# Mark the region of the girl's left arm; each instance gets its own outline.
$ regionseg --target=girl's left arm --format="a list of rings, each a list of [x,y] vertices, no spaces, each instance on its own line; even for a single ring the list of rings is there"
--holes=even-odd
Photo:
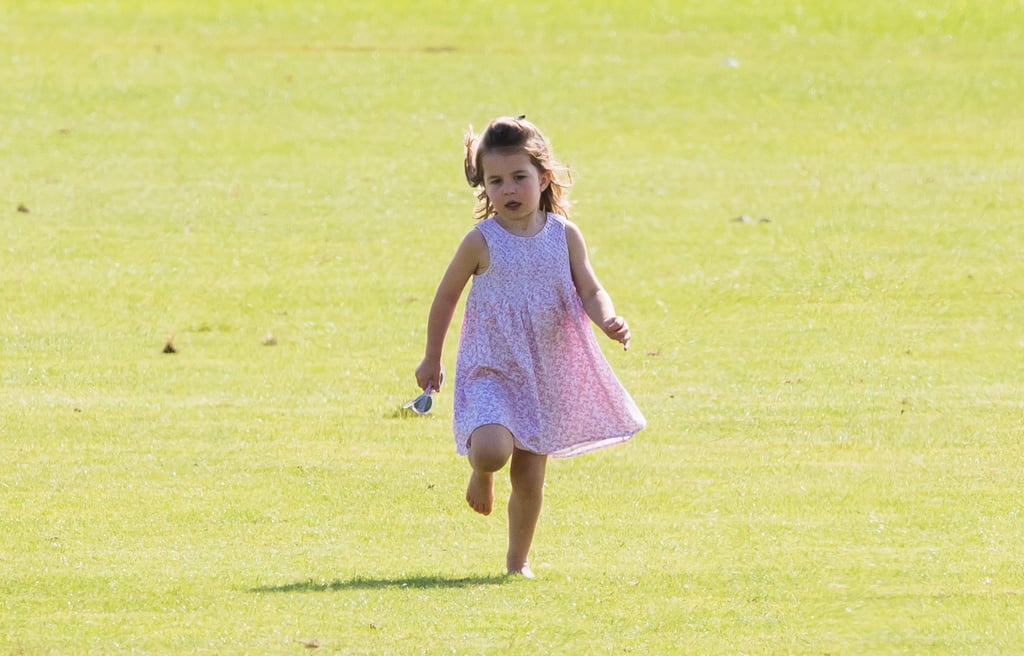
[[[570,267],[574,284],[589,318],[603,330],[608,337],[623,344],[624,349],[628,350],[631,336],[627,321],[622,317],[617,315],[611,298],[601,285],[591,265],[582,233],[576,225],[566,221],[566,234],[569,253]]]
[[[422,389],[429,387],[435,390],[440,390],[442,379],[442,368],[441,361],[444,342],[458,302],[464,289],[472,275],[482,267],[483,256],[486,252],[486,242],[479,230],[472,229],[463,240],[448,267],[439,285],[432,303],[428,319],[426,348],[424,358],[416,370],[417,382]]]

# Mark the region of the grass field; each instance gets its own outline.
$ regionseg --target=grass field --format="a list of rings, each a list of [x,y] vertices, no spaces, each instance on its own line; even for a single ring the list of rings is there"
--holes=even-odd
[[[1024,430],[1024,227],[1020,214],[1024,168],[1024,4],[1018,1],[966,2],[533,2],[41,2],[12,0],[0,14],[0,654],[202,653],[211,654],[431,654],[1018,654],[1024,651]],[[461,136],[467,124],[525,111],[576,171],[574,215],[588,239],[593,264],[635,332],[630,353],[606,344],[609,359],[650,423],[631,444],[550,465],[546,503],[532,555],[537,581],[504,580],[505,516],[477,517],[461,501],[469,467],[453,453],[450,393],[428,418],[405,418],[395,411],[412,395],[433,290],[459,239],[472,225],[472,195],[461,176]],[[453,370],[456,336],[453,329],[445,359]],[[171,334],[178,353],[160,352]]]

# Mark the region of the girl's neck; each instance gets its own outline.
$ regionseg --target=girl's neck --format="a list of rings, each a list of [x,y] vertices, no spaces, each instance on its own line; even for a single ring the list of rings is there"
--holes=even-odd
[[[506,219],[497,214],[494,217],[497,223],[508,232],[516,236],[526,237],[530,237],[534,236],[540,232],[546,224],[547,218],[547,213],[542,210],[537,210],[533,215],[519,219]]]

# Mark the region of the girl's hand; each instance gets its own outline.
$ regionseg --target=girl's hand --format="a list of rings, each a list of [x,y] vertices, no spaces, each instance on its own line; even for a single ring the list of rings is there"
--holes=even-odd
[[[435,391],[439,391],[443,380],[443,370],[440,362],[431,360],[425,358],[416,369],[415,374],[418,386],[424,391],[429,387]]]
[[[620,316],[613,316],[606,320],[601,326],[602,329],[608,337],[623,344],[624,350],[628,350],[631,334],[626,320]]]

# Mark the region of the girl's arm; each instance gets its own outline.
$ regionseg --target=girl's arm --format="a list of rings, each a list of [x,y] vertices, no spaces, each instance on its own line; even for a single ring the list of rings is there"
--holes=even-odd
[[[485,267],[487,254],[486,243],[481,233],[474,228],[462,241],[447,269],[440,283],[431,306],[428,320],[426,349],[424,358],[416,370],[417,383],[424,391],[429,385],[435,390],[440,389],[442,369],[441,358],[445,339],[458,302],[465,287],[472,275]]]
[[[587,314],[605,333],[608,337],[623,344],[624,349],[628,350],[631,335],[628,325],[624,318],[617,315],[610,295],[603,289],[590,263],[583,235],[575,224],[566,221],[566,233],[572,278]]]

